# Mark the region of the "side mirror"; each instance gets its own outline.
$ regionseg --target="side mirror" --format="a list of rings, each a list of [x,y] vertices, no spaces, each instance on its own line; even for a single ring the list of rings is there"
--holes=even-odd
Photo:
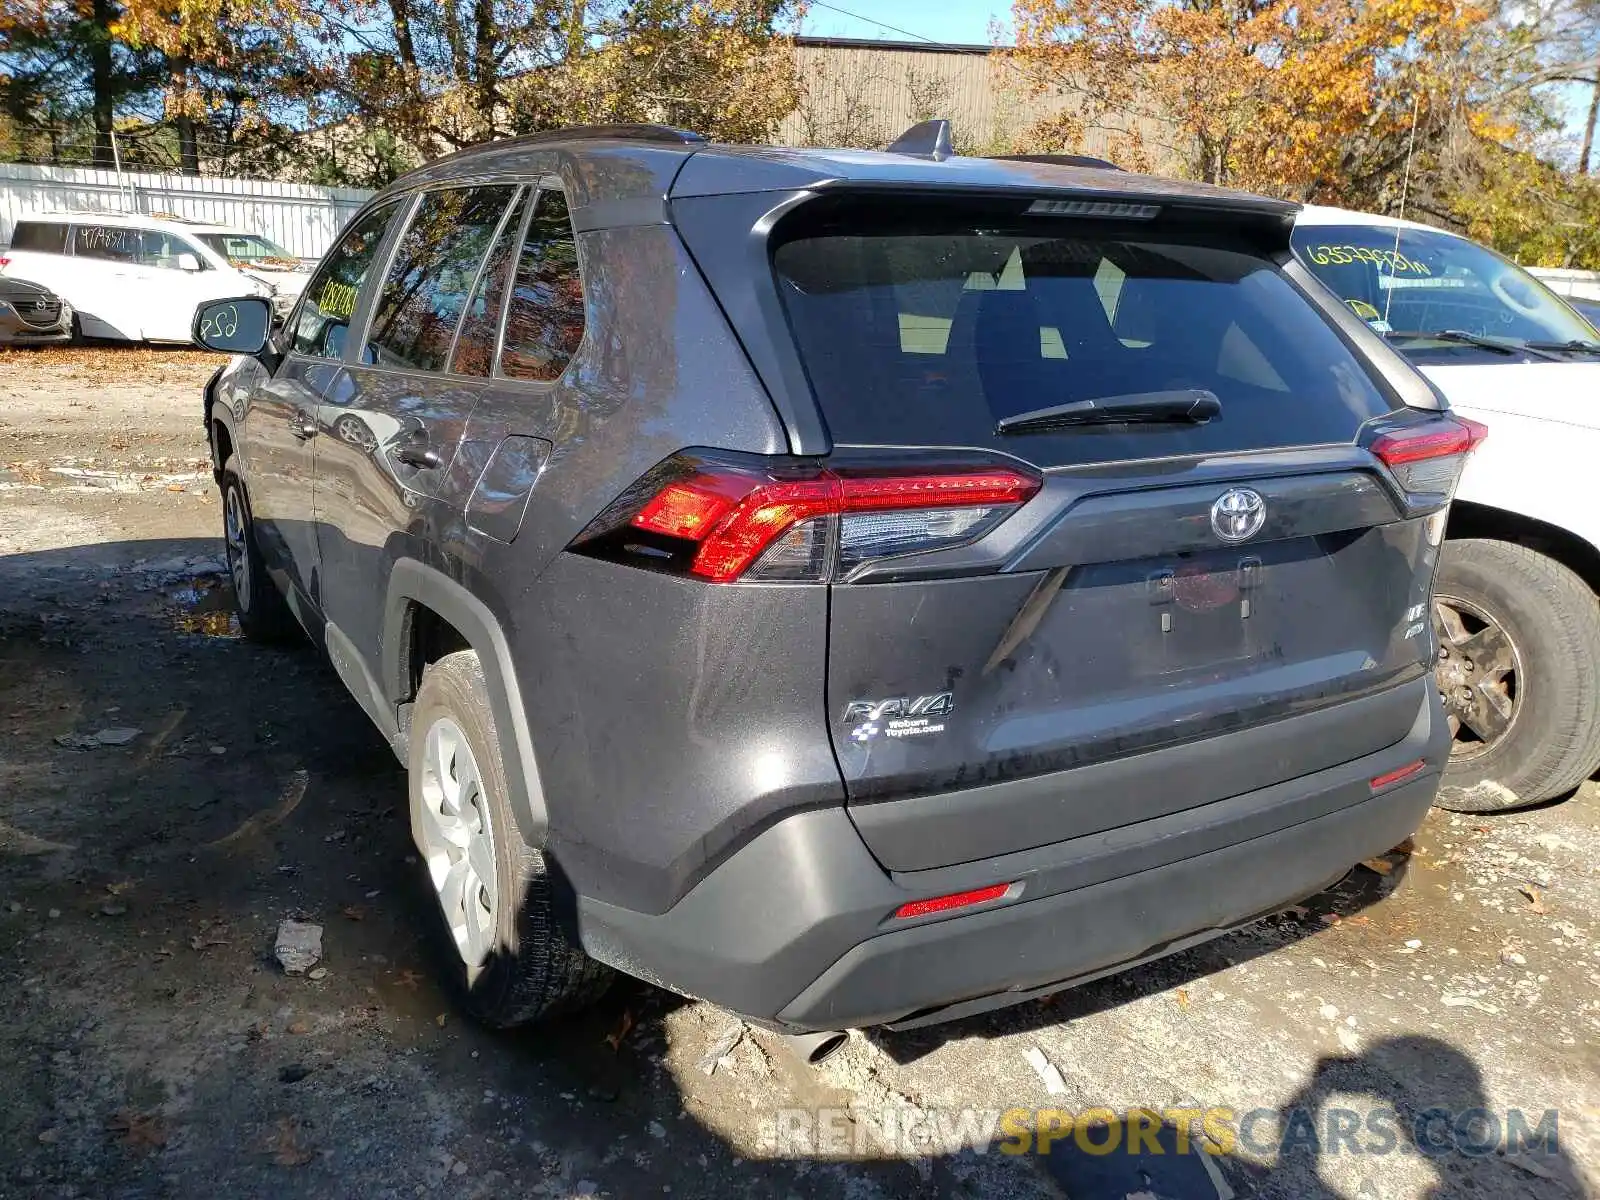
[[[178,255],[176,261],[178,268],[187,272],[197,272],[203,269],[199,258],[193,253],[184,252]]]
[[[268,301],[258,297],[245,297],[236,299],[216,300],[200,305],[197,309],[192,329],[193,340],[204,348],[228,353],[258,356],[266,349],[271,328],[273,309]]]

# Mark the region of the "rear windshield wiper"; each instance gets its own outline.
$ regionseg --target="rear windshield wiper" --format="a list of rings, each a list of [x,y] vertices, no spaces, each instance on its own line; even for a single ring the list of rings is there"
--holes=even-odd
[[[1523,353],[1529,353],[1537,357],[1553,359],[1554,355],[1540,344],[1491,337],[1456,329],[1445,329],[1436,331],[1389,332],[1386,336],[1393,339],[1410,339],[1433,340],[1474,346],[1512,356]]]
[[[999,418],[994,431],[1000,435],[1032,432],[1072,426],[1121,423],[1203,423],[1221,414],[1221,402],[1214,393],[1203,388],[1122,394],[1069,402]]]

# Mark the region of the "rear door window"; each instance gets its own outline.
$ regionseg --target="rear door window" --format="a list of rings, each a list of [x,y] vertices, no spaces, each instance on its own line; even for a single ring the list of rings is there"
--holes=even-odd
[[[73,255],[78,257],[116,262],[131,265],[139,264],[144,252],[143,231],[134,228],[98,225],[74,225],[72,232]]]
[[[979,227],[900,232],[882,225],[861,233],[836,232],[784,241],[774,253],[780,286],[817,399],[835,440],[843,444],[996,447],[1047,466],[1241,449],[1351,441],[1362,423],[1397,406],[1273,262],[1244,244],[1225,245],[1171,228],[1139,236],[1058,220],[1005,230]],[[1222,414],[1206,424],[1118,424],[998,436],[995,425],[1005,417],[1074,401],[1188,389],[1210,390],[1222,403]]]
[[[486,377],[492,372],[509,274],[516,260],[527,209],[532,199],[532,191],[525,191],[519,197],[498,235],[481,272],[472,297],[463,314],[450,369],[459,374]]]
[[[470,298],[481,268],[517,187],[509,184],[465,189],[450,189],[426,193],[411,223],[400,240],[373,315],[367,339],[378,365],[422,371],[442,371],[449,357],[457,326]]]

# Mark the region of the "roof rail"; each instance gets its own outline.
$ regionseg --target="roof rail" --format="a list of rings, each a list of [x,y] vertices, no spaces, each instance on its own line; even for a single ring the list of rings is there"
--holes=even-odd
[[[950,121],[946,119],[934,119],[921,122],[909,128],[887,147],[887,152],[912,157],[926,158],[935,161],[944,161],[954,155]]]
[[[708,138],[697,132],[664,125],[641,123],[615,123],[587,126],[576,126],[519,136],[508,140],[517,144],[532,144],[540,142],[601,139],[619,139],[683,145],[693,145],[707,142]]]
[[[994,160],[1032,162],[1055,165],[1121,171],[1125,169],[1109,161],[1092,156],[1072,154],[1010,154],[987,156]]]
[[[464,147],[429,160],[401,176],[403,180],[418,172],[429,170],[438,165],[491,149],[536,145],[577,140],[617,139],[683,146],[700,146],[710,140],[697,132],[664,125],[641,123],[614,123],[585,126],[575,126],[497,139]]]

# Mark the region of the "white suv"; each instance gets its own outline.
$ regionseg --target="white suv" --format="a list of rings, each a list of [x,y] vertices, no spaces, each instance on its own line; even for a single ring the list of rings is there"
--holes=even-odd
[[[188,343],[196,307],[213,299],[252,296],[271,299],[280,318],[292,307],[309,276],[299,260],[261,236],[228,227],[146,215],[97,212],[36,215],[17,220],[10,248],[0,253],[0,273],[39,282],[66,300],[77,313],[79,334],[94,337]]]
[[[1329,208],[1307,207],[1298,217],[1292,242],[1299,261],[1442,392],[1455,413],[1486,424],[1490,436],[1468,462],[1455,495],[1436,580],[1434,621],[1439,640],[1437,678],[1455,740],[1439,803],[1463,811],[1501,810],[1560,796],[1600,768],[1600,504],[1594,500],[1596,463],[1600,463],[1600,334],[1529,273],[1466,238],[1413,222]]]

